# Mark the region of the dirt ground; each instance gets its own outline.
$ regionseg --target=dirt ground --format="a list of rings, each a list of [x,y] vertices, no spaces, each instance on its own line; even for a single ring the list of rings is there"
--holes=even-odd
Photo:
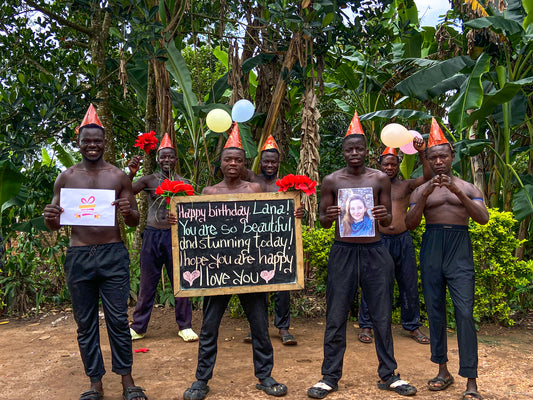
[[[0,376],[1,398],[13,400],[53,399],[59,400],[78,399],[80,393],[88,388],[88,380],[84,374],[76,340],[76,327],[71,312],[50,313],[36,320],[0,320]],[[145,388],[150,399],[167,400],[181,399],[184,391],[194,380],[198,343],[184,343],[177,335],[177,328],[173,320],[173,310],[169,308],[156,308],[153,313],[147,336],[142,340],[133,342],[133,349],[148,348],[147,353],[134,353],[133,374],[137,384]],[[533,330],[526,328],[509,329],[490,325],[482,327],[479,333],[479,388],[486,400],[533,399]],[[324,319],[293,318],[291,332],[299,341],[298,346],[283,346],[273,326],[270,331],[275,353],[274,378],[288,385],[289,391],[285,399],[307,399],[306,390],[320,379]],[[218,357],[208,399],[273,399],[255,388],[256,379],[253,374],[251,345],[242,341],[248,330],[245,319],[233,319],[226,315],[221,325]],[[394,326],[395,352],[401,376],[419,388],[416,398],[437,400],[460,399],[466,383],[465,379],[457,376],[458,354],[455,333],[449,333],[449,367],[456,379],[455,384],[443,392],[428,392],[426,381],[436,375],[437,367],[429,361],[429,346],[418,344],[406,336],[401,327]],[[349,342],[344,361],[344,374],[339,384],[339,391],[330,395],[327,399],[400,399],[404,397],[377,389],[377,361],[373,345],[360,343],[356,337],[357,330],[350,322],[348,334]],[[101,319],[101,340],[108,373],[104,376],[105,400],[121,400],[120,378],[111,372],[110,352],[104,323]],[[193,327],[198,333],[201,325],[201,312],[193,311]]]

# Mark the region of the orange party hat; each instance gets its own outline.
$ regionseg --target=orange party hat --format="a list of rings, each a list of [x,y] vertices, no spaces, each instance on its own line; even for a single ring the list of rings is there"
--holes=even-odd
[[[234,123],[233,129],[232,130],[224,147],[224,149],[233,147],[234,148],[238,148],[244,150],[241,140],[240,134],[238,126],[238,123]]]
[[[345,136],[345,137],[353,134],[357,134],[364,135],[364,132],[358,116],[357,111],[355,111],[354,115],[350,124],[347,132]]]
[[[387,146],[381,155],[382,156],[390,155],[394,155],[394,156],[398,157],[398,156],[397,152],[395,148],[388,147]]]
[[[436,120],[432,117],[432,123],[427,147],[431,147],[433,146],[445,144],[449,144],[448,140],[447,140],[442,131]]]
[[[170,140],[168,133],[165,133],[160,143],[160,145],[158,149],[158,151],[164,148],[170,148],[175,149]]]
[[[271,135],[269,135],[264,144],[261,150],[261,152],[267,150],[273,149],[279,151],[277,144],[273,136]]]
[[[95,124],[103,128],[103,126],[100,120],[97,115],[96,111],[93,105],[91,103],[84,117],[80,126],[80,128],[87,125],[91,124]]]

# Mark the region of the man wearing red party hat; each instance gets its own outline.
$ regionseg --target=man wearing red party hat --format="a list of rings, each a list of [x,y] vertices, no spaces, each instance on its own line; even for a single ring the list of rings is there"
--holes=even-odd
[[[469,218],[480,224],[486,224],[490,218],[480,191],[472,184],[453,175],[452,168],[454,153],[451,145],[443,134],[437,122],[433,118],[426,156],[434,175],[432,179],[416,189],[410,197],[410,207],[405,220],[408,229],[414,230],[425,215],[426,229],[423,238],[420,254],[421,277],[428,316],[431,340],[431,361],[440,365],[436,378],[428,380],[428,389],[432,391],[444,390],[455,381],[447,367],[447,358],[446,285],[455,308],[459,354],[459,375],[467,378],[466,390],[463,394],[463,399],[481,399],[477,386],[477,370],[478,364],[476,328],[473,316],[475,275],[472,248],[468,231]]]
[[[147,225],[143,233],[143,238],[140,256],[140,289],[133,317],[133,321],[129,328],[133,340],[141,339],[145,336],[150,318],[163,265],[165,266],[170,281],[173,288],[173,267],[171,225],[168,219],[168,212],[165,206],[165,199],[155,193],[155,189],[166,179],[173,181],[187,181],[175,172],[177,157],[176,151],[167,133],[165,133],[157,152],[157,160],[160,170],[152,174],[144,176],[133,182],[134,195],[144,191],[148,200],[148,208]],[[198,335],[191,329],[192,312],[189,298],[175,297],[175,319],[179,329],[178,335],[186,342],[198,341]],[[135,156],[128,165],[130,172],[130,178],[132,181],[140,166],[140,157]]]
[[[393,259],[395,264],[395,277],[398,285],[401,308],[401,321],[403,328],[409,332],[410,337],[421,344],[429,344],[429,338],[421,332],[419,296],[418,289],[418,273],[413,240],[405,224],[405,217],[408,208],[410,195],[414,189],[431,178],[433,174],[424,156],[425,146],[424,140],[420,138],[414,138],[414,146],[418,151],[423,165],[423,176],[416,179],[408,179],[402,180],[398,179],[400,161],[396,149],[387,147],[378,159],[382,171],[387,174],[391,181],[392,214],[393,219],[391,224],[387,227],[379,226],[380,235],[382,240]],[[358,335],[359,340],[364,343],[372,343],[372,325],[363,293],[361,300],[359,315],[359,326],[362,330]]]
[[[342,144],[342,153],[347,166],[328,175],[322,181],[321,196],[319,208],[319,220],[323,228],[330,228],[335,221],[335,241],[329,252],[326,297],[327,305],[324,341],[324,359],[322,365],[322,379],[307,391],[308,397],[322,399],[338,389],[338,383],[342,376],[343,359],[346,348],[346,327],[350,308],[360,286],[365,295],[374,328],[379,380],[377,384],[379,389],[393,391],[401,395],[414,395],[418,389],[401,379],[395,372],[397,365],[394,355],[392,332],[392,299],[394,280],[394,262],[381,240],[379,231],[372,229],[372,236],[341,236],[339,219],[341,215],[341,207],[339,203],[339,193],[343,190],[355,189],[351,193],[357,193],[356,189],[362,189],[372,193],[374,206],[370,209],[374,222],[382,227],[387,227],[392,223],[391,206],[391,186],[390,177],[378,170],[369,168],[364,164],[368,153],[365,136],[356,112]]]
[[[78,328],[78,343],[86,374],[90,379],[90,389],[81,394],[80,400],[102,400],[104,392],[102,382],[105,369],[99,339],[99,323],[98,310],[100,298],[105,315],[112,357],[112,371],[122,376],[123,399],[138,400],[147,399],[142,388],[135,386],[131,373],[133,359],[132,354],[131,338],[128,328],[129,272],[129,254],[122,240],[116,216],[114,226],[96,226],[74,225],[71,230],[70,242],[65,261],[65,275],[71,298],[73,312]],[[52,202],[45,207],[43,214],[46,226],[53,231],[61,229],[60,216],[64,211],[60,204],[61,188],[106,189],[116,192],[116,200],[111,204],[117,206],[117,212],[121,213],[126,224],[131,227],[138,225],[139,215],[131,184],[126,174],[116,167],[104,161],[103,156],[106,142],[104,130],[93,106],[91,104],[80,127],[77,141],[82,157],[82,161],[61,173],[55,181]]]
[[[280,153],[276,142],[273,136],[269,135],[264,144],[261,151],[259,166],[262,175],[256,175],[252,170],[247,170],[248,174],[247,180],[259,183],[264,192],[278,192],[279,188],[276,184],[280,163]],[[274,325],[279,331],[278,333],[284,345],[296,345],[297,341],[292,334],[289,333],[290,323],[290,291],[280,291],[275,293],[274,298]],[[251,332],[245,337],[244,342],[252,343]],[[301,211],[303,214],[303,205]]]
[[[256,384],[256,388],[276,397],[285,395],[288,387],[277,382],[270,376],[273,368],[273,350],[268,331],[268,321],[267,296],[263,293],[243,293],[238,295],[239,299],[247,317],[250,326],[253,339],[252,343],[253,353],[254,373],[261,383]],[[220,323],[232,295],[219,295],[217,296],[204,296],[203,321],[200,336],[196,374],[196,381],[185,391],[183,396],[184,400],[202,400],[209,391],[208,381],[212,378],[217,354],[217,340]],[[208,195],[244,193],[259,193],[263,192],[261,187],[258,183],[242,180],[241,176],[244,169],[245,155],[237,125],[236,123],[221,153],[220,159],[221,163],[220,168],[224,178],[220,183],[203,188],[202,194]]]

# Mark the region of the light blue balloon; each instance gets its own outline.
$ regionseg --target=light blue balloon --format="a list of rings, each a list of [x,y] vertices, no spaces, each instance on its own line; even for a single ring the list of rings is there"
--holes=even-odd
[[[232,110],[232,117],[233,121],[240,123],[246,122],[251,119],[255,111],[255,107],[250,101],[245,99],[241,99],[234,104]]]

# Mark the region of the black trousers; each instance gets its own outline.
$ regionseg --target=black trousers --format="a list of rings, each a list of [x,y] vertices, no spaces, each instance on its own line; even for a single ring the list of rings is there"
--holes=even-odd
[[[395,277],[398,285],[401,309],[401,324],[405,330],[412,331],[420,327],[420,308],[418,286],[418,273],[414,246],[412,237],[409,231],[404,232],[396,235],[391,235],[381,234],[382,241],[393,259],[395,267]],[[359,312],[359,327],[373,329],[368,313],[368,309],[363,292],[361,298],[361,302]]]
[[[120,375],[131,374],[132,358],[131,338],[128,326],[128,302],[130,289],[129,280],[129,255],[125,245],[121,242],[100,245],[68,247],[65,262],[65,269],[66,279],[71,298],[74,317],[78,327],[78,343],[86,374],[90,377],[91,382],[98,382],[106,372],[104,366],[100,345],[99,324],[99,299],[101,297],[110,344],[112,359],[112,371]]]
[[[261,381],[271,376],[273,365],[273,350],[268,331],[267,298],[267,293],[250,293],[238,295],[251,329],[253,354],[254,374]],[[220,324],[231,295],[222,295],[218,296],[205,296],[203,302],[203,322],[199,338],[198,362],[195,379],[207,382],[212,377],[217,355],[217,342]]]
[[[342,375],[343,359],[346,347],[346,328],[350,307],[360,286],[365,294],[370,317],[374,328],[375,347],[379,363],[378,368],[378,374],[380,378],[386,380],[393,374],[397,366],[394,356],[393,342],[391,326],[392,300],[394,277],[394,265],[391,257],[381,242],[366,244],[355,244],[335,241],[330,251],[328,263],[327,288],[326,298],[327,302],[326,323],[324,342],[324,360],[322,366],[323,381],[332,386],[336,386]]]
[[[459,375],[468,378],[477,378],[478,357],[477,346],[477,337],[473,315],[473,311],[475,287],[475,276],[472,247],[467,226],[457,225],[429,224],[423,236],[420,254],[421,275],[429,323],[431,342],[431,362],[442,364],[448,361],[447,354],[446,285],[453,303],[457,329],[457,336],[459,352]]]
[[[140,257],[140,289],[135,309],[133,315],[133,321],[130,327],[136,332],[142,334],[146,332],[151,315],[154,303],[158,285],[162,272],[162,266],[165,266],[172,288],[174,289],[171,229],[163,230],[147,226],[143,233],[143,238]],[[180,330],[191,328],[192,312],[189,298],[179,297],[175,297],[175,318]]]
[[[279,291],[274,294],[274,313],[274,326],[279,329],[289,329],[290,325],[290,291]]]

